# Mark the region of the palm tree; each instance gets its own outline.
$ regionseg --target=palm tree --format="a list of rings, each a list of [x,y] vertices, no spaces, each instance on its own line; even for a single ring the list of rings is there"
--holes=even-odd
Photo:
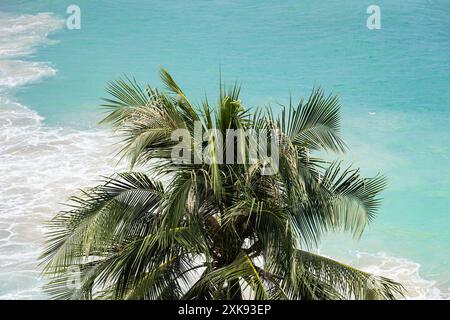
[[[312,151],[345,152],[346,146],[339,136],[340,122],[340,105],[337,96],[325,96],[321,89],[314,89],[308,100],[287,106],[276,117],[270,110],[250,112],[244,108],[239,98],[240,89],[237,85],[228,90],[221,84],[218,104],[214,108],[206,98],[198,108],[192,104],[167,71],[161,69],[161,78],[167,89],[163,93],[151,87],[141,88],[134,80],[128,79],[111,82],[107,90],[111,96],[104,105],[110,112],[102,122],[110,124],[123,138],[122,156],[130,162],[130,171],[105,178],[102,184],[71,198],[69,210],[58,213],[49,223],[48,243],[42,258],[44,273],[49,279],[45,289],[53,298],[70,299],[362,299],[375,298],[392,299],[402,296],[403,286],[383,277],[378,277],[312,252],[326,232],[349,231],[356,238],[360,237],[365,227],[375,216],[380,203],[379,194],[386,186],[386,179],[381,176],[369,179],[362,178],[358,169],[342,169],[339,162],[330,163],[311,156]],[[211,134],[203,141],[195,140],[195,123],[200,123],[203,130],[216,129],[225,135],[227,129],[268,130],[278,139],[279,155],[278,171],[272,175],[263,175],[262,171],[267,164],[261,160],[248,164],[222,164],[218,161],[195,163],[175,161],[170,153],[178,142],[171,139],[171,133],[182,128],[193,138],[191,144],[214,145],[215,135]],[[226,151],[212,147],[205,153],[213,160],[223,155]],[[236,153],[245,156],[247,150],[237,148]],[[244,142],[252,144],[251,137],[246,137]]]

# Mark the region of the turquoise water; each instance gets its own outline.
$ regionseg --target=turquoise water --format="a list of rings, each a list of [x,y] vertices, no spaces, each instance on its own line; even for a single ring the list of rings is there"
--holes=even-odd
[[[98,107],[106,81],[120,77],[124,73],[134,75],[139,81],[159,85],[158,67],[165,66],[197,102],[207,93],[213,95],[218,87],[219,67],[226,82],[241,81],[243,86],[243,101],[251,106],[286,103],[291,93],[295,99],[308,93],[315,84],[339,93],[344,107],[343,134],[350,148],[348,160],[362,167],[367,175],[384,172],[391,181],[379,216],[359,242],[333,235],[319,248],[322,252],[377,272],[406,281],[419,298],[446,297],[450,286],[450,125],[450,21],[448,17],[450,2],[445,0],[375,1],[381,8],[382,30],[368,30],[366,9],[374,1],[285,1],[278,3],[267,1],[77,1],[82,13],[81,30],[67,30],[63,25],[67,7],[74,1],[17,1],[3,0],[0,4],[0,25],[6,29],[10,18],[26,16],[24,23],[44,21],[39,30],[31,27],[23,32],[40,36],[31,44],[13,32],[7,44],[30,49],[16,55],[0,54],[0,98],[8,98],[0,106],[0,119],[9,125],[4,128],[3,163],[48,166],[47,174],[32,187],[20,185],[24,170],[13,175],[4,167],[6,176],[15,176],[6,187],[15,186],[19,192],[29,192],[49,188],[64,197],[86,180],[81,174],[95,174],[115,169],[101,162],[108,141],[103,132],[94,130],[99,116]],[[10,208],[5,205],[0,209],[0,255],[9,255],[17,247],[21,254],[17,258],[0,265],[0,277],[16,277],[15,268],[22,270],[24,275],[0,287],[0,295],[9,298],[18,296],[41,297],[36,278],[27,246],[34,239],[16,230],[17,219],[7,214]],[[42,237],[33,215],[51,216],[58,206],[52,203],[54,196],[45,194],[38,198],[28,197],[27,228]],[[50,153],[35,152],[32,157],[7,151],[12,140],[6,133],[17,136],[18,132],[24,137],[15,144],[31,143],[29,148],[55,146],[59,156],[50,159]],[[28,75],[29,63],[36,63],[36,74]],[[24,126],[19,117],[29,117],[33,124]],[[17,205],[12,199],[14,188],[10,195],[4,194],[11,205]],[[57,177],[49,184],[42,184],[48,176]],[[14,61],[26,61],[21,70]],[[26,112],[18,107],[17,102],[28,108]],[[37,16],[41,12],[54,13]]]

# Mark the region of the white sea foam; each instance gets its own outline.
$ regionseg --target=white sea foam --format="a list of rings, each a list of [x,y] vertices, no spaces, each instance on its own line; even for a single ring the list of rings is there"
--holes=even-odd
[[[10,89],[37,81],[43,78],[55,75],[56,70],[46,63],[40,62],[24,61],[23,58],[33,53],[39,45],[56,43],[48,39],[48,35],[52,32],[62,27],[64,20],[55,18],[51,13],[42,13],[35,15],[27,15],[13,16],[8,14],[0,13],[0,92],[4,92]]]
[[[53,43],[46,37],[61,26],[63,21],[48,13],[33,15],[10,16],[0,13],[0,248],[0,299],[29,298],[43,298],[37,265],[37,259],[42,249],[43,234],[42,223],[49,219],[62,207],[59,203],[64,202],[78,187],[95,185],[100,175],[108,175],[115,171],[115,161],[112,157],[112,140],[107,133],[99,131],[78,131],[45,126],[37,113],[16,102],[10,96],[14,89],[56,74],[56,70],[47,63],[26,61],[27,55],[32,54],[38,45]]]
[[[42,226],[43,222],[49,219],[62,207],[61,203],[78,188],[95,185],[101,175],[109,175],[117,170],[113,156],[113,142],[108,133],[97,131],[77,131],[60,128],[51,128],[42,124],[42,118],[34,112],[16,103],[0,97],[0,178],[0,258],[0,298],[15,297],[37,297],[39,285],[36,259],[42,250],[43,231]]]
[[[20,15],[18,16],[0,13],[0,57],[3,59],[15,58],[29,55],[33,53],[37,46],[44,44],[50,44],[55,42],[48,38],[49,33],[59,29],[64,25],[64,20],[55,18],[52,13],[40,13],[36,15]]]
[[[450,299],[450,294],[439,289],[436,285],[436,281],[428,280],[424,279],[420,274],[421,265],[413,261],[403,258],[390,256],[382,252],[377,253],[355,252],[352,259],[348,262],[352,264],[351,265],[378,276],[383,276],[397,281],[403,285],[406,291],[405,295],[407,299]]]
[[[43,78],[52,76],[56,74],[56,70],[44,63],[37,62],[33,62],[17,60],[0,60],[0,90],[10,89],[25,85],[29,83],[35,82]]]

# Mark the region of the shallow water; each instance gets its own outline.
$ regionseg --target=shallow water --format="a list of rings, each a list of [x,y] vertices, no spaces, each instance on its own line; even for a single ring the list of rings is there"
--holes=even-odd
[[[124,72],[135,75],[137,79],[158,85],[157,72],[159,66],[164,65],[197,101],[206,93],[213,95],[218,83],[220,65],[225,81],[241,81],[243,85],[243,101],[250,106],[286,103],[291,92],[294,98],[306,95],[316,83],[340,93],[344,107],[344,137],[350,147],[349,160],[363,167],[366,174],[385,173],[390,182],[379,217],[358,243],[341,236],[330,236],[320,247],[321,252],[370,271],[400,280],[408,289],[410,298],[447,298],[450,285],[450,170],[449,166],[450,116],[450,23],[447,17],[450,6],[449,1],[377,1],[382,10],[382,30],[370,31],[365,28],[367,1],[328,1],[321,3],[310,1],[286,1],[279,5],[268,1],[203,1],[150,3],[145,1],[76,1],[82,10],[82,29],[70,31],[63,28],[68,1],[4,1],[0,2],[0,177],[0,298],[42,298],[36,260],[42,247],[43,223],[61,208],[61,204],[77,187],[94,185],[100,175],[118,170],[113,159],[113,140],[105,128],[97,128],[99,98],[107,81],[118,77]]]

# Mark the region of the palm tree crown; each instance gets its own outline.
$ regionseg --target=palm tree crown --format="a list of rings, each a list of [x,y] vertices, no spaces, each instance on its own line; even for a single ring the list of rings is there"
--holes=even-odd
[[[104,100],[109,113],[103,122],[108,123],[123,137],[122,156],[130,162],[130,171],[109,177],[100,185],[72,198],[69,209],[58,214],[49,224],[48,244],[42,257],[45,275],[50,279],[46,289],[53,298],[78,299],[356,299],[378,298],[393,299],[402,295],[402,286],[388,279],[375,276],[311,252],[325,233],[332,231],[348,231],[358,239],[365,227],[375,216],[380,203],[379,194],[387,185],[384,177],[362,178],[356,169],[342,169],[339,162],[328,163],[311,155],[314,151],[344,152],[346,147],[340,136],[340,105],[337,96],[325,96],[322,90],[316,88],[307,100],[287,106],[276,116],[269,110],[250,113],[239,100],[240,89],[236,85],[227,91],[221,83],[218,103],[214,108],[206,98],[200,106],[193,105],[166,70],[161,69],[161,77],[167,89],[164,93],[151,87],[142,88],[129,79],[109,83],[108,90],[112,97]],[[238,148],[257,143],[248,135],[240,145],[237,141],[220,148],[214,147],[218,132],[224,135],[230,130],[265,130],[276,139],[279,155],[275,175],[261,174],[267,164],[261,158],[245,164],[216,162],[232,147],[237,155],[248,157],[248,148]],[[172,132],[182,128],[192,139],[187,145],[196,157],[194,144],[200,145],[210,161],[175,161],[171,152],[180,141],[173,141]],[[194,128],[199,123],[204,134],[199,141]],[[275,143],[268,146],[274,152]]]

